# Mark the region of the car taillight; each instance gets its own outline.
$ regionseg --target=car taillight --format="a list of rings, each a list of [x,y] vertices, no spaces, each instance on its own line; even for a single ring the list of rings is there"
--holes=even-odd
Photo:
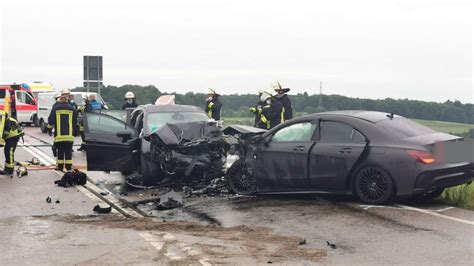
[[[435,159],[433,154],[428,152],[416,150],[407,150],[408,154],[413,158],[417,160],[418,162],[426,164],[431,164],[435,162]]]

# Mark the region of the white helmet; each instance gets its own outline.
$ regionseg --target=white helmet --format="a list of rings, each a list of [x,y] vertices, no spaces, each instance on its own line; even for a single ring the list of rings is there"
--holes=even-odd
[[[267,99],[272,97],[274,96],[274,92],[271,90],[265,90],[267,91],[263,91],[260,97],[261,102],[263,102],[267,100]]]
[[[281,84],[277,81],[273,82],[271,86],[272,86],[272,89],[276,91],[282,89],[282,88]]]
[[[66,88],[65,90],[64,88],[61,94],[63,95],[72,93],[71,92],[70,90]]]
[[[219,96],[221,95],[217,93],[216,90],[209,88],[208,91],[207,95],[214,95]]]
[[[53,98],[56,100],[59,98],[60,98],[60,97],[62,94],[62,92],[60,91],[56,93]]]
[[[134,99],[135,98],[135,94],[134,93],[129,91],[129,93],[128,91],[125,95],[125,99]]]

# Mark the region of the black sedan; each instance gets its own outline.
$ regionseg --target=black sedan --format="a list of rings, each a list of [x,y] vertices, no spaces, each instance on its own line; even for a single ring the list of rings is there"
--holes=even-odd
[[[141,105],[133,111],[111,110],[103,110],[99,112],[86,113],[83,120],[85,131],[87,165],[88,171],[120,171],[124,176],[135,171],[141,173],[144,185],[151,185],[163,183],[179,183],[188,177],[196,179],[202,178],[206,181],[222,176],[225,159],[224,141],[221,128],[215,121],[209,119],[203,110],[197,107],[171,104],[173,105]]]
[[[341,111],[315,114],[290,120],[263,134],[253,137],[240,155],[241,159],[234,163],[226,173],[230,189],[240,194],[301,193],[348,193],[357,195],[363,202],[370,204],[381,204],[389,202],[396,197],[405,197],[417,195],[426,198],[433,198],[439,196],[445,188],[471,182],[474,178],[474,166],[472,156],[472,143],[453,135],[437,132],[406,118],[387,113],[363,111]],[[453,146],[464,149],[464,153],[454,149],[454,154],[464,154],[455,160],[448,155],[448,150]]]

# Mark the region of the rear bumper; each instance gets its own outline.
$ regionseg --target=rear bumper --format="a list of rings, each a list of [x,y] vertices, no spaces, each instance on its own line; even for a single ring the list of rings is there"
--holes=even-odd
[[[464,163],[462,164],[458,164],[452,165],[448,167],[432,170],[425,171],[418,175],[415,184],[415,193],[419,192],[420,193],[424,192],[436,187],[439,188],[445,188],[459,185],[467,183],[474,180],[474,163]]]

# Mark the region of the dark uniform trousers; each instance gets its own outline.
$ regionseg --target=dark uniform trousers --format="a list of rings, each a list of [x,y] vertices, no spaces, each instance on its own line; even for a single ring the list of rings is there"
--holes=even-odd
[[[63,168],[63,164],[65,166],[66,170],[72,170],[72,156],[73,142],[63,141],[59,142],[56,142],[55,145],[57,149],[57,165],[59,168]]]
[[[15,164],[14,153],[16,149],[18,141],[19,141],[20,137],[19,136],[17,137],[13,137],[5,140],[4,152],[5,158],[5,170],[12,171],[13,171]]]

